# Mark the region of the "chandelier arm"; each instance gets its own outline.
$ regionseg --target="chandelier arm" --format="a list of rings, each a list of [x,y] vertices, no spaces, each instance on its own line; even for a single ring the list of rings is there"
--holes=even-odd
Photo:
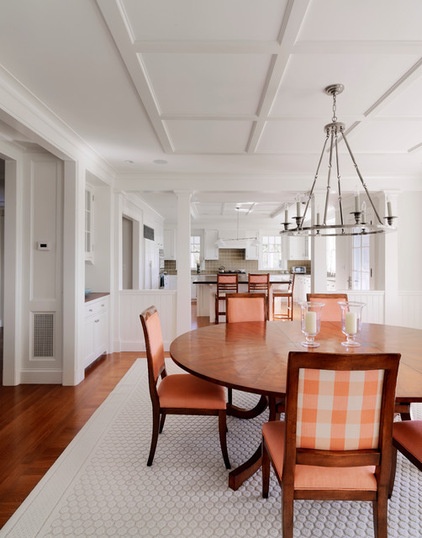
[[[335,144],[336,162],[337,177],[338,191],[338,199],[340,218],[340,222],[343,227],[344,224],[344,220],[343,211],[342,200],[341,179],[339,160],[338,145],[338,141],[337,130],[336,132]]]
[[[376,217],[379,223],[382,225],[383,223],[375,206],[367,188],[366,183],[365,183],[361,174],[358,166],[354,158],[353,154],[349,145],[347,139],[343,130],[341,130],[342,136],[347,148],[357,174],[363,187],[365,191],[369,201],[372,207]]]
[[[329,136],[329,134],[327,130],[326,138],[324,142],[323,146],[317,167],[314,177],[314,178],[308,198],[306,203],[304,212],[299,226],[297,227],[302,230],[305,217],[308,210],[309,205],[312,198],[314,189],[318,178],[320,166],[325,152],[325,150]]]
[[[327,136],[329,132],[331,134],[330,143],[329,158],[328,165],[327,182],[325,202],[323,224],[326,225],[327,214],[328,210],[329,197],[331,189],[331,181],[332,161],[334,142],[334,129],[330,125],[327,129]]]

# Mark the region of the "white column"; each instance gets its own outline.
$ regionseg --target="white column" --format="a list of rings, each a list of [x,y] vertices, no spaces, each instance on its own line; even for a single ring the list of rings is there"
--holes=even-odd
[[[84,355],[84,314],[83,305],[85,278],[84,274],[85,264],[84,259],[85,185],[85,168],[73,161],[64,161],[64,193],[63,238],[63,351],[63,371],[62,378],[63,385],[77,385],[84,377],[83,359]]]
[[[3,385],[19,385],[20,379],[23,337],[21,317],[22,313],[20,288],[22,279],[22,196],[23,186],[21,161],[6,160],[5,169],[5,199],[6,203],[4,224],[6,232],[4,238],[4,250],[5,254],[4,265],[4,333],[3,354],[4,358],[3,371]]]
[[[190,206],[191,192],[176,192],[177,198],[177,246],[176,250],[177,276],[177,329],[177,336],[191,329],[191,291],[190,248],[191,225],[190,212]]]

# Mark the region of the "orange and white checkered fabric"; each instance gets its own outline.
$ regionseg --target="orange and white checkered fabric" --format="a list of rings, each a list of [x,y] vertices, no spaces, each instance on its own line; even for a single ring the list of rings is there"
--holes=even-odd
[[[297,447],[326,450],[347,450],[372,449],[378,446],[380,416],[384,370],[348,371],[309,369],[300,369],[299,374],[297,428]]]

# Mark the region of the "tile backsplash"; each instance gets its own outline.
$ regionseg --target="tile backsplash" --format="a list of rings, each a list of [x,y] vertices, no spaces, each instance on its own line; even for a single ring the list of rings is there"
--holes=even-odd
[[[205,261],[201,270],[202,273],[216,273],[221,266],[224,266],[226,270],[233,270],[238,269],[245,270],[246,273],[253,272],[267,272],[258,270],[258,260],[245,260],[245,249],[219,249],[219,260],[205,260]],[[311,260],[288,260],[288,268],[290,272],[291,266],[302,265],[307,268],[307,273],[311,272]],[[166,260],[164,270],[169,274],[177,274],[176,265],[176,261],[172,260]]]

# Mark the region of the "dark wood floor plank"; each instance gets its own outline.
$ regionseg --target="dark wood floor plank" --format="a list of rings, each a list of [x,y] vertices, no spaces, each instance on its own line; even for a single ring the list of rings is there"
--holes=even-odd
[[[76,387],[65,387],[58,385],[20,385],[16,387],[0,387],[0,527],[3,526],[96,410],[103,402],[132,365],[136,359],[145,354],[128,352],[111,354],[104,357],[88,371],[85,380]]]

